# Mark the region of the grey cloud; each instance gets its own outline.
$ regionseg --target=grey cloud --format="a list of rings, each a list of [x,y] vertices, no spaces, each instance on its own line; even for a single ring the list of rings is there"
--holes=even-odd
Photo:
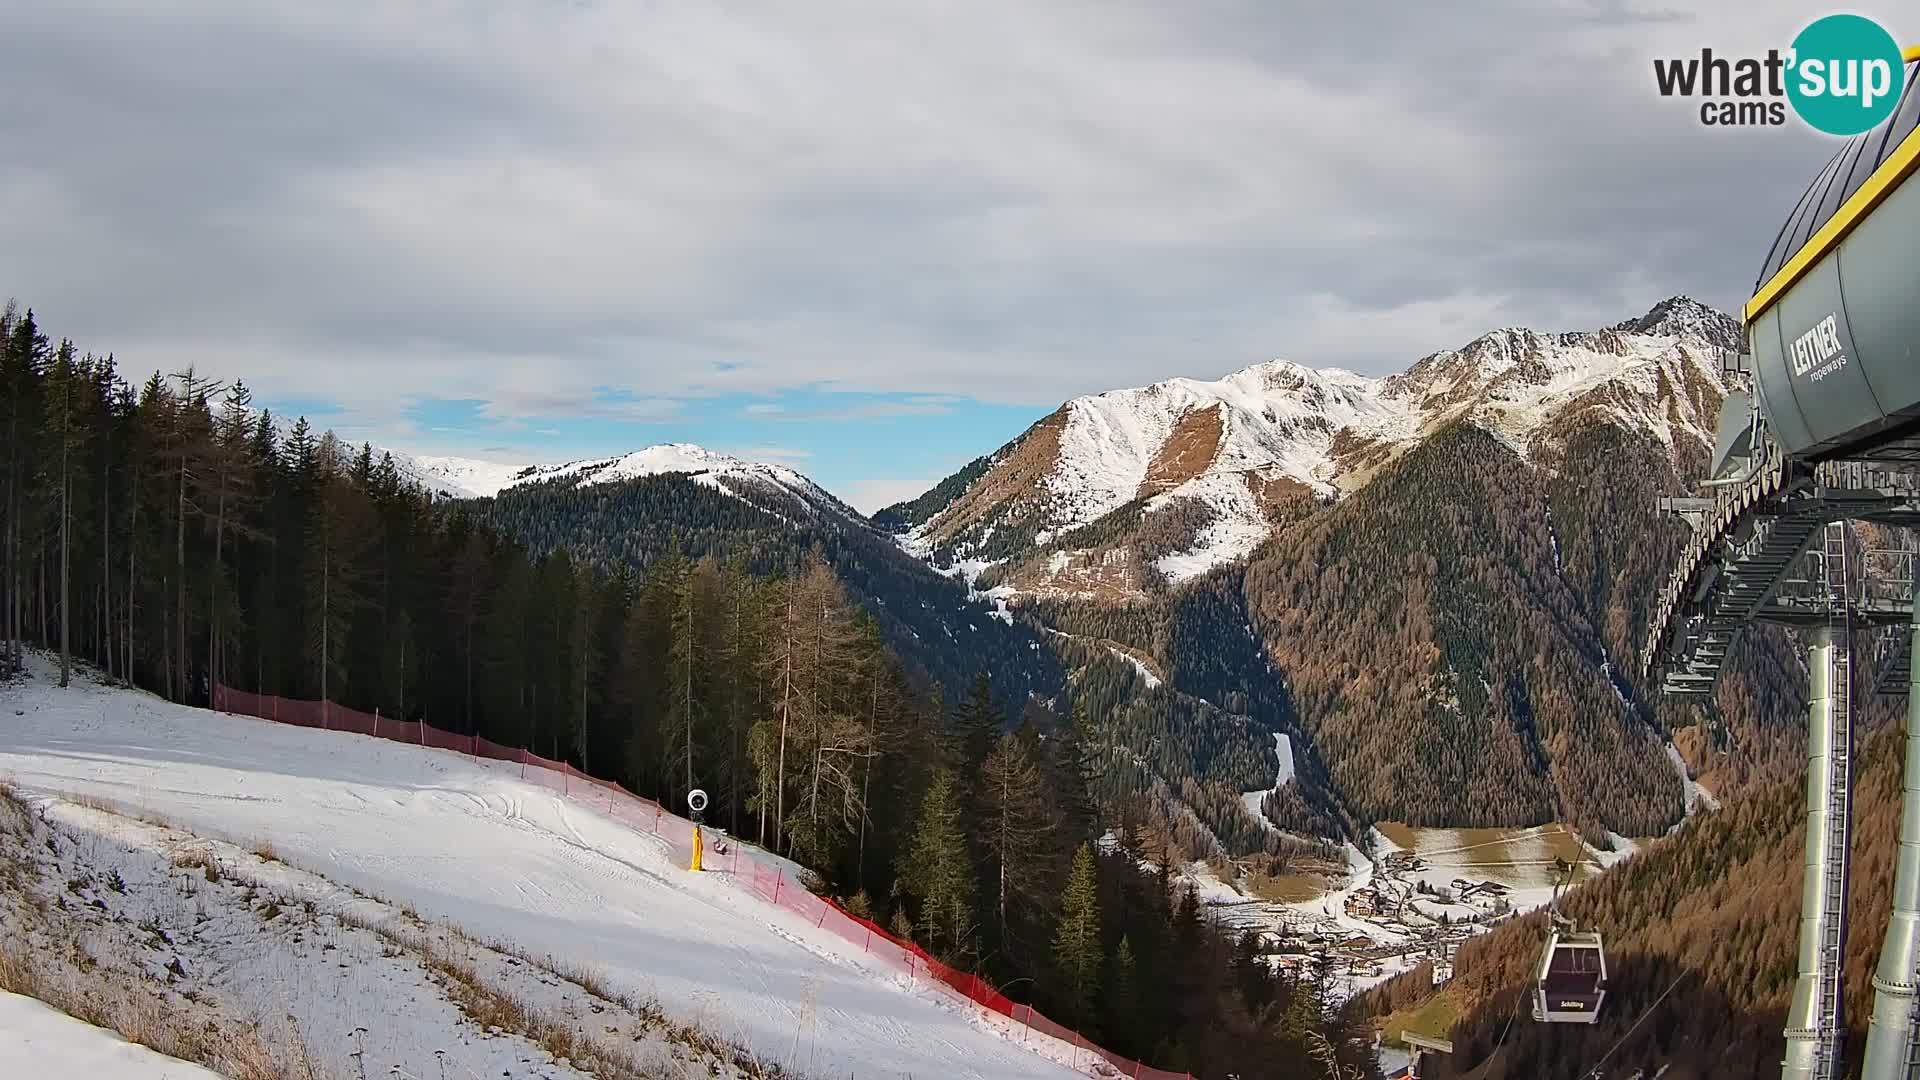
[[[1241,2],[724,7],[692,3],[190,1],[168,9],[68,0],[25,0],[0,38],[0,94],[17,105],[0,163],[0,278],[57,328],[142,369],[193,361],[283,395],[330,396],[374,418],[421,396],[485,399],[491,416],[522,417],[575,407],[657,417],[678,397],[796,387],[951,394],[1044,405],[1067,395],[1179,374],[1214,374],[1272,355],[1382,372],[1495,323],[1571,327],[1612,322],[1679,290],[1733,308],[1778,223],[1828,146],[1794,129],[1705,132],[1688,106],[1652,94],[1652,56],[1784,44],[1806,15],[1797,4],[1720,2],[1687,12],[1620,2],[1287,5]],[[606,404],[604,386],[641,400]]]

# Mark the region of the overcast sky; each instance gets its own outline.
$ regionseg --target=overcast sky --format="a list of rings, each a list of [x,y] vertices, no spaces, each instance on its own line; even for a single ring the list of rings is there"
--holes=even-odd
[[[1073,395],[1181,375],[1209,377],[1273,357],[1382,375],[1501,324],[1570,330],[1615,322],[1681,291],[1731,310],[1746,297],[1775,229],[1834,144],[1799,127],[1714,130],[1653,90],[1653,57],[1782,47],[1822,9],[1792,3],[1420,2],[745,2],[738,0],[150,0],[9,0],[0,28],[0,291],[34,307],[49,330],[142,372],[194,363],[348,435],[418,451],[542,461],[684,439],[792,463],[866,509],[923,488]],[[1902,5],[1853,7],[1918,42],[1920,19]]]

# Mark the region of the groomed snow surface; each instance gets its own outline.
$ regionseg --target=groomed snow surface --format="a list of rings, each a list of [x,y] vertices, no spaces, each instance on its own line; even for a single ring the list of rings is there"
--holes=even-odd
[[[881,963],[794,913],[767,905],[722,874],[693,875],[669,859],[664,840],[634,830],[556,792],[519,780],[518,767],[348,734],[296,728],[172,705],[145,694],[82,682],[64,691],[47,684],[45,659],[37,658],[32,680],[0,687],[0,776],[26,795],[79,795],[157,816],[180,829],[247,848],[265,838],[286,864],[488,940],[596,977],[616,994],[656,1000],[665,1014],[806,1076],[1003,1078],[1072,1076],[1070,1047],[1023,1032]],[[435,1062],[414,1060],[409,1072],[431,1076]]]
[[[0,1076],[46,1080],[83,1080],[87,1078],[115,1078],[119,1080],[218,1080],[218,1074],[131,1043],[106,1030],[75,1019],[35,999],[0,991]]]

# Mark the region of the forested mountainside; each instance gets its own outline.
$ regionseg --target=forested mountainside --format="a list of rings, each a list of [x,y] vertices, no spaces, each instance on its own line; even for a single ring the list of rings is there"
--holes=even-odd
[[[1190,692],[1182,682],[1169,686],[1116,651],[1117,643],[1084,637],[973,593],[963,580],[936,572],[856,516],[820,507],[782,487],[720,489],[695,475],[677,473],[590,484],[557,478],[508,487],[491,499],[463,503],[479,520],[526,545],[536,555],[559,551],[606,571],[623,567],[643,572],[678,551],[687,556],[736,560],[752,574],[787,574],[816,552],[845,584],[922,686],[940,686],[949,698],[971,688],[980,672],[992,671],[991,688],[1009,724],[1028,716],[1043,729],[1078,710],[1102,749],[1095,792],[1104,804],[1158,826],[1178,849],[1195,857],[1260,855],[1312,849],[1279,833],[1248,813],[1240,793],[1270,786],[1278,769],[1271,732],[1285,730],[1286,713],[1255,679],[1256,698],[1237,702]],[[1314,808],[1290,794],[1280,801],[1291,809],[1278,820],[1291,831],[1340,836],[1339,820],[1327,803]]]
[[[1783,1054],[1785,1011],[1794,980],[1804,838],[1805,784],[1790,778],[1761,781],[1574,892],[1563,902],[1567,915],[1605,934],[1609,958],[1608,996],[1603,1019],[1596,1026],[1535,1024],[1520,997],[1545,939],[1544,915],[1529,916],[1462,945],[1447,994],[1465,1015],[1453,1031],[1456,1054],[1430,1063],[1426,1074],[1436,1078],[1473,1076],[1482,1080],[1579,1080],[1614,1043],[1625,1039],[1608,1063],[1620,1075],[1670,1065],[1662,1080],[1695,1080],[1774,1073]],[[1885,699],[1877,702],[1856,760],[1855,821],[1846,974],[1851,1046],[1861,1047],[1872,998],[1870,975],[1887,924],[1898,826],[1903,742]],[[1424,1001],[1436,994],[1424,967],[1369,994],[1361,1004],[1380,1015]],[[1852,1053],[1852,1076],[1859,1076],[1859,1053]]]
[[[472,504],[433,498],[370,447],[350,448],[299,419],[282,434],[238,382],[223,387],[192,371],[127,384],[112,360],[50,342],[33,317],[10,306],[0,313],[0,495],[0,679],[17,678],[28,645],[58,653],[63,683],[71,661],[186,704],[205,704],[215,683],[292,698],[319,698],[532,749],[666,802],[680,802],[689,774],[714,795],[710,819],[810,866],[822,889],[1121,1052],[1209,1078],[1259,1074],[1281,1063],[1291,1076],[1332,1075],[1315,1050],[1329,1036],[1350,1068],[1369,1055],[1330,1018],[1329,987],[1252,964],[1249,943],[1230,940],[1132,850],[1098,850],[1123,809],[1097,802],[1094,782],[1116,750],[1073,713],[1044,731],[1002,714],[986,675],[943,697],[920,688],[826,559],[809,556],[755,574],[746,556],[692,558],[668,545],[641,573],[528,549],[488,525]],[[643,483],[631,490],[682,498],[682,486]]]
[[[1296,708],[1355,813],[1362,818],[1466,826],[1566,820],[1630,835],[1655,835],[1680,818],[1682,788],[1657,729],[1613,667],[1595,615],[1562,574],[1543,475],[1527,468],[1510,447],[1478,427],[1458,424],[1406,454],[1361,493],[1275,537],[1247,570],[1246,589],[1254,625],[1285,675]]]
[[[676,550],[691,556],[741,560],[755,574],[786,573],[816,550],[876,620],[887,643],[925,678],[954,691],[969,686],[978,672],[992,671],[995,694],[1016,719],[1034,701],[1061,710],[1065,676],[1059,656],[1043,642],[1043,632],[971,594],[964,582],[936,573],[838,502],[826,506],[783,485],[731,477],[724,488],[702,476],[672,473],[588,484],[567,476],[524,483],[472,504],[475,516],[539,554],[562,550],[605,571],[623,566],[643,571]]]

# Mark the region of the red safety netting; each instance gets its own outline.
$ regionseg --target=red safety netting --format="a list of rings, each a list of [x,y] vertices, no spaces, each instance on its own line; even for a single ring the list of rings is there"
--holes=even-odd
[[[1094,1076],[1140,1080],[1194,1080],[1189,1074],[1156,1069],[1101,1048],[1080,1034],[1003,995],[979,976],[944,965],[912,942],[904,942],[871,921],[848,912],[796,882],[783,866],[763,860],[764,854],[735,839],[724,855],[703,851],[703,870],[730,875],[767,903],[788,910],[905,973],[910,980],[937,986],[973,1003],[988,1014],[1009,1018],[1008,1036],[1027,1041],[1039,1035],[1069,1046],[1071,1065]],[[449,733],[422,722],[403,722],[323,702],[299,701],[215,686],[214,709],[298,726],[344,731],[465,754],[473,757],[517,765],[521,778],[582,801],[637,830],[659,835],[682,862],[691,860],[693,823],[611,781],[590,776],[568,765],[476,736]]]

